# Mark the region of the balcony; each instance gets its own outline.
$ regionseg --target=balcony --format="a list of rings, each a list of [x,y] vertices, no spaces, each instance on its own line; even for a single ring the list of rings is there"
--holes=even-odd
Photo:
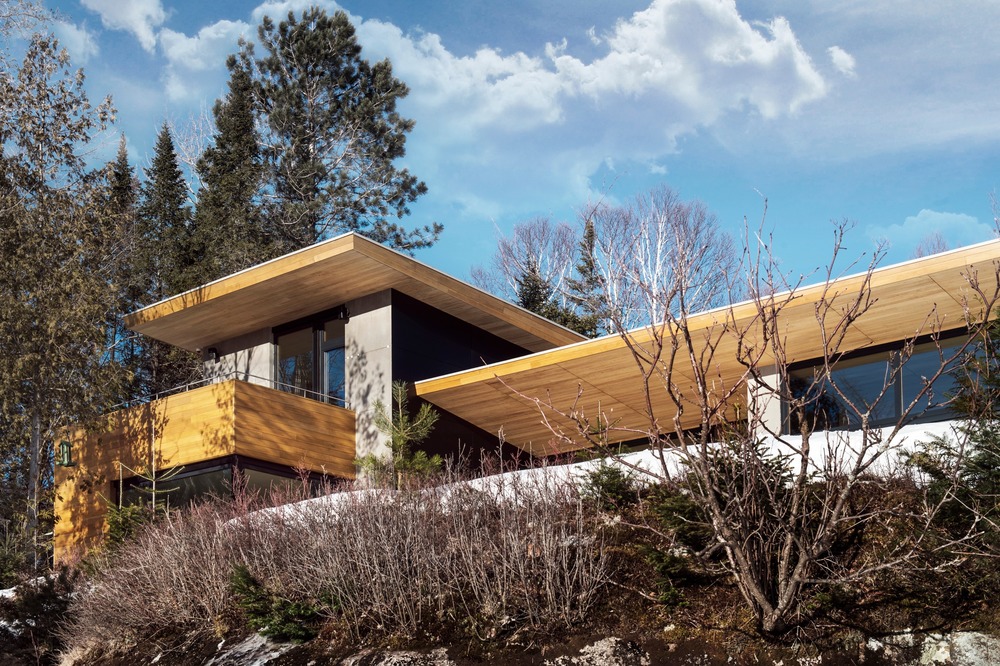
[[[95,545],[103,534],[107,505],[117,497],[118,485],[124,478],[220,459],[246,458],[286,467],[299,467],[336,477],[352,479],[355,473],[355,415],[353,411],[256,384],[232,379],[182,391],[110,413],[93,427],[76,431],[71,437],[75,467],[57,467],[55,475],[56,492],[55,561],[66,561],[74,552]]]

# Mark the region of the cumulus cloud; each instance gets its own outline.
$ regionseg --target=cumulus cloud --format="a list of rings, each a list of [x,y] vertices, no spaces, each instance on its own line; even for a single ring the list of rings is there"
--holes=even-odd
[[[906,217],[903,222],[882,226],[873,225],[866,228],[867,235],[874,240],[887,240],[895,259],[904,259],[912,256],[920,243],[936,234],[940,234],[951,249],[988,240],[995,236],[991,225],[980,221],[975,217],[963,213],[941,212],[927,209],[923,209],[913,216]]]
[[[852,78],[856,76],[855,68],[856,64],[855,58],[849,53],[840,47],[835,45],[827,49],[829,55],[832,63],[837,70],[845,76]]]
[[[202,28],[195,36],[189,36],[164,28],[160,34],[161,47],[168,62],[164,75],[165,86],[168,97],[174,101],[210,97],[217,93],[213,90],[206,90],[207,85],[218,90],[220,82],[220,72],[224,77],[224,69],[220,70],[219,64],[225,62],[227,56],[235,51],[239,37],[251,33],[251,27],[244,22],[223,20]]]
[[[775,118],[826,95],[827,86],[785,19],[778,17],[766,23],[752,25],[741,17],[734,3],[709,0],[654,0],[649,8],[619,22],[608,40],[609,54],[589,64],[557,52],[550,53],[558,71],[581,93],[597,99],[608,94],[657,97],[673,108],[689,111],[694,122],[710,123],[727,110],[739,108],[745,104],[755,108],[766,118]]]
[[[471,56],[458,57],[447,50],[438,35],[431,33],[405,35],[395,25],[370,19],[357,28],[366,51],[389,57],[393,63],[395,73],[410,85],[413,99],[431,115],[446,118],[450,129],[447,135],[451,139],[468,138],[473,131],[487,127],[504,130],[523,131],[542,124],[556,122],[562,118],[561,92],[562,84],[556,72],[547,69],[543,60],[520,53],[505,55],[495,49],[481,48]]]
[[[277,21],[284,20],[290,12],[298,15],[307,9],[315,6],[331,12],[341,9],[337,3],[330,0],[286,0],[276,1],[272,0],[259,5],[252,11],[252,19],[258,24],[264,16],[268,16]]]
[[[601,32],[600,44],[571,44],[565,39],[546,44],[542,54],[482,48],[469,55],[455,55],[436,33],[402,31],[396,25],[376,20],[355,21],[366,58],[390,58],[395,72],[412,90],[401,109],[417,121],[409,164],[439,192],[478,186],[484,197],[504,197],[508,191],[533,191],[542,205],[578,204],[603,186],[590,183],[610,154],[621,165],[635,165],[642,169],[676,149],[679,137],[714,128],[732,114],[770,121],[789,116],[827,95],[828,85],[784,18],[754,24],[740,15],[733,0],[652,0],[647,8],[617,22],[610,30]],[[575,47],[596,55],[585,58]]]
[[[53,31],[60,43],[70,54],[74,63],[78,65],[84,64],[89,60],[99,54],[99,48],[95,36],[84,26],[79,26],[63,21],[55,21],[53,25]]]
[[[83,6],[97,13],[101,16],[102,23],[106,28],[131,32],[135,36],[146,51],[152,52],[156,43],[155,29],[165,21],[166,13],[159,0],[80,0]]]

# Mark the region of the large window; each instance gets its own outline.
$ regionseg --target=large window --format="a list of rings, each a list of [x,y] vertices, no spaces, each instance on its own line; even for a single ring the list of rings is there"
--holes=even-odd
[[[829,377],[823,377],[821,366],[805,364],[789,371],[790,390],[795,396],[811,398],[802,414],[792,412],[786,407],[786,425],[789,432],[800,432],[800,418],[805,417],[810,430],[855,429],[861,427],[861,416],[867,412],[870,426],[884,426],[896,423],[919,395],[944,360],[953,353],[963,340],[954,338],[937,344],[930,342],[916,345],[911,356],[904,363],[899,347],[843,359],[836,364]],[[955,379],[946,372],[937,378],[909,412],[908,422],[944,420],[951,416],[948,402],[955,387]]]
[[[341,406],[346,406],[346,383],[345,324],[347,320],[346,309],[341,308],[311,320],[283,327],[275,331],[276,361],[276,385],[278,389]]]
[[[233,474],[235,468],[241,475],[240,486],[248,492],[258,492],[266,497],[269,492],[285,488],[297,488],[302,484],[298,471],[284,466],[241,457],[230,456],[178,468],[161,470],[156,483],[155,500],[159,506],[171,508],[184,508],[192,502],[209,497],[231,497],[233,492]],[[153,483],[146,477],[130,477],[114,483],[116,496],[122,505],[149,504],[154,498]],[[318,488],[319,475],[310,475],[310,482]]]

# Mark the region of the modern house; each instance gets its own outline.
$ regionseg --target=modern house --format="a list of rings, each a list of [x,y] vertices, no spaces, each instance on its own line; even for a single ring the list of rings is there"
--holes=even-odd
[[[207,489],[221,489],[237,467],[251,485],[264,487],[281,478],[295,478],[298,469],[339,478],[354,478],[356,457],[389,452],[373,421],[375,402],[391,405],[391,382],[423,379],[580,342],[582,336],[356,234],[342,235],[164,300],[131,314],[126,321],[131,330],[202,355],[206,381],[108,415],[98,425],[75,433],[70,444],[75,467],[56,467],[55,560],[64,560],[101,539],[108,506],[138,486],[150,486],[150,478],[170,475],[169,486],[178,489],[167,497],[178,504]],[[496,448],[497,436],[449,414],[442,414],[430,445],[463,450],[474,457],[480,449]]]
[[[629,346],[654,335],[649,329],[590,340],[360,236],[349,233],[238,273],[134,312],[126,323],[135,331],[202,355],[207,379],[201,384],[107,415],[98,426],[75,433],[71,443],[76,467],[57,467],[55,558],[62,561],[101,539],[107,504],[165,474],[179,489],[176,502],[223,483],[238,467],[251,484],[262,486],[295,475],[295,468],[352,479],[357,456],[388,453],[383,437],[372,424],[375,401],[390,404],[390,386],[395,379],[414,383],[416,396],[435,405],[442,416],[429,447],[436,452],[493,450],[501,433],[505,443],[538,457],[579,449],[587,443],[572,436],[574,424],[545,404],[589,414],[613,414],[618,440],[625,441],[648,422],[640,374]],[[782,306],[779,322],[790,370],[807,378],[819,353],[824,327],[815,314],[818,300],[845,308],[862,287],[870,290],[871,305],[839,346],[846,355],[837,369],[864,401],[866,388],[884,379],[902,341],[937,331],[960,333],[975,299],[968,277],[976,273],[989,290],[996,286],[1000,241],[993,241],[876,270],[871,276],[849,276],[827,285],[798,289]],[[752,301],[694,315],[689,321],[690,341],[676,346],[683,354],[714,343],[713,380],[728,388],[734,420],[751,405],[777,430],[788,420],[779,400],[759,399],[757,387],[747,385],[735,337],[719,331],[754,330],[758,309]],[[939,360],[937,345],[917,346],[875,417],[891,422],[923,380],[922,370]],[[677,405],[654,391],[651,406],[666,421],[677,415]],[[928,403],[920,418],[947,418],[946,411]],[[696,379],[680,370],[673,379],[681,391]],[[698,414],[680,414],[681,426],[698,426]],[[553,429],[562,429],[568,436],[554,440]],[[848,420],[831,426],[851,428]]]

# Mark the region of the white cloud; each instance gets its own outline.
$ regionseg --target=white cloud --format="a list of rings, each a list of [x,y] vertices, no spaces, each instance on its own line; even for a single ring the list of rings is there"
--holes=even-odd
[[[503,199],[513,192],[531,192],[527,206],[577,205],[603,186],[590,182],[610,154],[623,169],[632,164],[642,168],[676,149],[678,137],[714,128],[731,116],[750,116],[765,122],[790,116],[827,94],[828,85],[796,37],[789,22],[779,17],[762,24],[742,19],[733,0],[652,0],[649,7],[621,20],[601,37],[597,57],[585,58],[574,51],[566,39],[545,45],[544,56],[482,48],[468,56],[456,56],[436,33],[403,33],[397,26],[377,20],[354,21],[367,59],[390,58],[396,75],[412,89],[400,108],[417,122],[409,147],[407,164],[439,193],[475,188],[481,197]],[[585,52],[593,52],[595,45],[585,43]]]
[[[780,17],[763,24],[751,25],[740,16],[733,1],[699,0],[653,0],[650,7],[618,22],[614,32],[607,40],[610,53],[588,65],[571,56],[552,54],[556,68],[582,93],[597,99],[610,93],[637,96],[649,95],[666,103],[671,110],[688,111],[693,123],[711,123],[727,110],[738,109],[747,104],[768,119],[795,111],[805,103],[821,98],[826,94],[826,84],[797,40],[788,22]]]
[[[544,66],[545,62],[522,53],[504,55],[495,49],[483,48],[471,56],[459,57],[448,51],[437,34],[404,35],[395,25],[371,19],[358,26],[359,40],[364,44],[366,57],[389,57],[394,66],[394,72],[410,86],[412,98],[431,115],[446,122],[449,130],[442,140],[469,139],[477,130],[487,127],[509,131],[522,131],[562,119],[562,107],[559,101],[562,85],[557,74]]]
[[[258,25],[265,15],[277,21],[285,20],[290,12],[299,15],[305,10],[314,6],[324,9],[329,13],[341,9],[337,3],[330,0],[284,0],[265,2],[257,6],[252,13],[252,19]]]
[[[155,29],[165,21],[167,15],[161,4],[160,0],[80,0],[83,6],[98,13],[101,17],[102,23],[107,28],[117,30],[124,30],[130,32],[135,36],[146,51],[152,52],[156,43]]]
[[[596,46],[601,44],[602,42],[601,38],[597,34],[595,25],[587,29],[587,34],[592,44]]]
[[[53,30],[60,43],[70,54],[74,64],[81,65],[99,54],[99,48],[95,36],[84,26],[79,26],[63,21],[56,21],[53,25]]]
[[[994,237],[992,225],[980,221],[975,217],[961,213],[941,212],[922,208],[917,215],[906,217],[903,222],[884,226],[871,225],[866,228],[867,235],[874,240],[887,240],[896,260],[912,257],[918,245],[925,239],[938,232],[945,239],[950,249],[981,242]]]
[[[829,55],[832,63],[837,70],[845,76],[852,78],[856,76],[856,62],[854,57],[849,53],[840,47],[835,45],[827,49]]]
[[[230,53],[235,53],[239,36],[251,34],[251,27],[244,22],[223,20],[204,27],[192,37],[164,28],[160,34],[161,47],[168,62],[164,75],[166,90],[169,99],[174,101],[210,98],[216,95],[220,85],[220,77],[225,75],[225,68],[220,66]]]

